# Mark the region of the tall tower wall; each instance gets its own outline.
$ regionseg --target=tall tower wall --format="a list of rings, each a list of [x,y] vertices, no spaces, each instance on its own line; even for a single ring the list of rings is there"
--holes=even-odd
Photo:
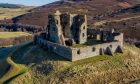
[[[61,14],[58,10],[54,15],[50,15],[48,16],[49,20],[49,27],[48,31],[49,35],[49,40],[53,42],[65,45],[64,40],[63,32],[62,31],[62,27],[60,23],[61,21],[60,20],[60,16]]]
[[[74,43],[78,44],[82,44],[86,42],[87,42],[87,19],[86,15],[69,14],[68,13],[62,14],[58,11],[53,15],[49,15],[49,21],[48,30],[47,34],[50,41],[55,43],[59,43],[60,44],[65,45],[67,41],[67,44],[76,44]]]
[[[84,19],[83,24],[78,28],[80,29],[79,34],[79,43],[82,44],[86,42],[87,42],[87,18],[85,14],[83,17]]]
[[[73,18],[72,29],[72,33],[73,37],[77,44],[82,44],[86,42],[87,42],[87,22],[86,15],[78,15]]]

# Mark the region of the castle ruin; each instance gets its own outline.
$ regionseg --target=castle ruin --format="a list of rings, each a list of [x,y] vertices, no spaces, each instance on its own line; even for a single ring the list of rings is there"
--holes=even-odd
[[[112,55],[115,53],[123,53],[123,48],[122,50],[123,44],[123,33],[120,33],[116,32],[112,29],[98,29],[88,28],[87,25],[87,19],[86,15],[71,14],[67,13],[63,13],[63,14],[58,11],[55,12],[57,13],[51,14],[48,17],[48,23],[47,30],[39,35],[37,36],[35,36],[35,38],[34,42],[39,45],[48,50],[52,51],[52,52],[57,54],[72,61],[74,61],[91,57],[105,54]]]

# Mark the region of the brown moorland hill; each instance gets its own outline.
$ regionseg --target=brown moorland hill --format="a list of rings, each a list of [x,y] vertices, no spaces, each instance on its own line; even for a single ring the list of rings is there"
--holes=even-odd
[[[138,28],[139,28],[140,18],[140,0],[60,0],[62,1],[58,1],[32,9],[32,10],[29,11],[32,13],[30,13],[13,18],[13,21],[17,23],[27,24],[43,26],[43,27],[47,25],[48,14],[53,13],[57,10],[60,10],[61,12],[65,12],[83,14],[87,14],[89,27],[98,28],[114,28],[114,27],[119,31],[123,31],[121,32],[125,33],[125,37],[128,37],[134,39],[140,40],[139,36],[136,34],[140,32]],[[94,25],[98,22],[98,26]],[[118,21],[116,23],[116,20],[120,20]],[[133,35],[132,33],[131,31],[133,31]],[[136,18],[137,20],[137,21],[135,20]],[[101,23],[103,22],[104,24]],[[121,23],[123,22],[124,24]],[[115,20],[115,24],[114,22]],[[99,24],[100,23],[102,24]]]
[[[134,6],[139,3],[140,3],[140,1],[136,0],[122,0],[124,1],[120,0],[64,0],[62,1],[58,1],[50,4],[44,5],[40,7],[30,10],[31,13],[20,16],[13,19],[13,21],[20,23],[36,25],[42,26],[46,26],[47,24],[47,15],[50,13],[52,13],[56,11],[56,10],[60,10],[62,12],[68,12],[72,13],[87,14],[88,16],[88,20],[93,22],[97,20],[97,18],[95,19],[92,18],[96,16],[101,16],[102,18],[102,15],[102,14],[111,13],[115,11],[119,11],[117,10],[128,8]]]

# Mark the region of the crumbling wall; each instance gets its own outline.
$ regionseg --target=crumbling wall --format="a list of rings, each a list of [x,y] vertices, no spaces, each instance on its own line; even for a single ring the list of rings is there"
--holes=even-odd
[[[98,29],[88,28],[87,31],[87,38],[90,39],[96,39],[98,34],[99,36],[100,34],[100,30]]]
[[[79,39],[80,44],[82,44],[86,42],[87,42],[87,19],[86,15],[83,15],[84,19],[84,23],[80,26],[80,30],[79,35],[80,36]]]
[[[72,59],[72,52],[71,48],[58,44],[53,43],[48,41],[47,43],[48,49],[49,49],[53,52],[61,56],[70,60]]]
[[[56,43],[63,44],[64,42],[63,34],[62,31],[62,27],[60,21],[60,13],[58,12],[56,12],[55,15],[50,15],[48,16],[49,20],[48,31],[49,38],[48,36],[49,40],[50,41]]]
[[[70,60],[72,60],[72,52],[71,48],[65,46],[55,43],[49,42],[51,41],[44,40],[40,38],[38,38],[38,44],[42,47],[48,50],[61,56]]]
[[[68,38],[72,38],[71,32],[71,28],[69,27],[71,27],[70,20],[71,16],[70,18],[70,14],[64,14],[60,15],[61,24],[64,37]]]
[[[66,45],[66,43],[65,42],[70,39],[74,42],[71,43],[74,43],[81,44],[87,42],[87,19],[86,15],[82,15],[70,14],[68,13],[62,14],[58,11],[55,11],[57,12],[53,15],[49,15],[48,17],[49,21],[47,34],[48,36],[46,37],[50,38],[48,40],[52,42],[57,43],[64,45]]]
[[[118,41],[114,42],[100,44],[89,46],[82,47],[76,48],[72,48],[68,47],[55,43],[50,42],[46,40],[40,39],[39,37],[38,42],[38,44],[42,47],[48,50],[50,50],[50,51],[59,55],[72,61],[74,61],[87,58],[96,56],[105,54],[112,55],[114,55],[112,54],[117,52],[120,53],[124,52],[122,50],[123,45],[122,47],[121,42],[116,42]]]
[[[121,47],[123,44],[124,39],[123,35],[124,37],[123,33],[118,34],[120,35],[115,36],[115,40],[119,41],[120,43],[121,41]]]
[[[106,54],[113,55],[113,53],[117,52],[121,52],[117,50],[119,49],[117,48],[122,48],[121,42],[112,42],[108,43],[99,44],[91,46],[76,48],[72,49],[72,61],[74,61],[87,58],[100,55]]]
[[[87,22],[86,15],[78,15],[74,17],[73,18],[72,28],[71,26],[72,30],[72,34],[74,39],[77,44],[81,44],[86,42],[87,40]]]

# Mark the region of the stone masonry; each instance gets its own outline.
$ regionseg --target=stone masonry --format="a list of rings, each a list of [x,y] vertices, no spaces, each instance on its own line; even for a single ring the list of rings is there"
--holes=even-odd
[[[59,11],[55,11],[57,12],[48,16],[48,24],[46,32],[39,35],[35,36],[35,43],[50,51],[70,60],[70,61],[74,61],[91,57],[105,54],[112,55],[115,53],[123,53],[123,48],[122,50],[123,44],[123,33],[120,33],[116,32],[112,29],[113,30],[107,29],[100,29],[96,30],[91,28],[87,28],[87,20],[86,15],[81,15],[65,13],[61,14]]]
[[[64,45],[70,45],[70,46],[74,44],[81,44],[86,42],[87,40],[87,22],[86,15],[81,15],[71,14],[67,14],[69,13],[61,14],[58,10],[54,15],[50,15],[48,16],[49,20],[47,33],[47,39],[52,42],[57,43]]]

